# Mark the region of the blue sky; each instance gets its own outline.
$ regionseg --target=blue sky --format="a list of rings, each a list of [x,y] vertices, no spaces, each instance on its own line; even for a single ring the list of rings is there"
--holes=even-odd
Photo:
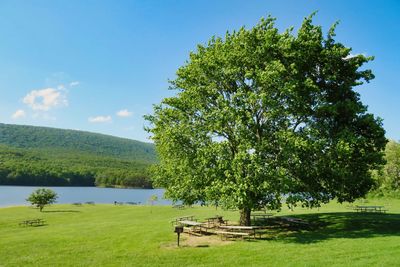
[[[83,130],[108,134],[149,142],[148,135],[143,129],[143,115],[152,112],[152,105],[173,94],[168,89],[168,79],[173,79],[175,71],[183,64],[198,43],[204,43],[213,35],[222,35],[228,30],[235,30],[244,25],[249,28],[256,24],[260,18],[269,14],[277,18],[276,26],[282,30],[292,26],[298,28],[304,17],[318,10],[314,23],[322,25],[325,32],[335,21],[341,20],[337,30],[337,40],[353,48],[353,54],[363,53],[377,58],[367,66],[374,71],[377,79],[358,88],[363,102],[369,106],[369,111],[382,118],[389,138],[400,140],[399,106],[400,102],[399,78],[400,72],[400,1],[341,0],[337,1],[307,0],[279,1],[266,0],[254,1],[216,0],[204,1],[165,0],[153,1],[147,0],[137,1],[63,0],[34,1],[2,0],[0,4],[0,123],[24,124]]]

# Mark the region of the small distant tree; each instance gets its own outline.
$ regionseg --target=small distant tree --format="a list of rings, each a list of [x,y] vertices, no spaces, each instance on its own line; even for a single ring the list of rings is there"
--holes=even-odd
[[[156,195],[152,195],[149,197],[149,201],[151,205],[152,207],[157,200],[158,202],[158,196]],[[152,209],[151,207],[151,211],[152,213]]]
[[[40,209],[40,213],[44,207],[44,206],[49,205],[55,203],[57,198],[58,198],[57,193],[50,189],[40,188],[31,193],[31,194],[26,200]]]

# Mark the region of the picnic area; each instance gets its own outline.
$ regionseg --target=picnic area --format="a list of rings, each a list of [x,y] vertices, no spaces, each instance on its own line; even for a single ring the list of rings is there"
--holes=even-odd
[[[333,202],[318,209],[297,208],[292,211],[286,207],[270,216],[266,220],[255,218],[250,229],[238,229],[238,212],[199,206],[175,208],[171,206],[162,206],[98,204],[77,206],[72,204],[52,205],[39,214],[37,209],[25,207],[0,208],[0,265],[9,266],[109,266],[245,266],[249,264],[256,266],[330,265],[347,266],[357,259],[357,264],[366,266],[377,265],[395,266],[398,262],[398,255],[400,239],[400,199],[383,199],[342,205]],[[182,218],[181,222],[188,228],[199,227],[196,223],[201,224],[202,235],[185,233],[181,234],[181,245],[177,247],[174,226],[177,218]],[[387,212],[360,212],[353,208],[357,206],[384,206]],[[44,226],[36,227],[18,225],[22,222],[39,218],[45,221]],[[218,234],[216,232],[247,233],[242,239],[241,234]]]
[[[237,238],[250,238],[257,239],[268,238],[268,234],[271,233],[273,228],[279,227],[283,228],[288,227],[292,229],[308,229],[320,227],[320,223],[312,220],[310,221],[296,217],[284,216],[277,216],[273,217],[275,213],[269,213],[265,210],[264,212],[254,212],[252,215],[252,226],[247,226],[239,225],[235,222],[228,225],[228,220],[224,219],[222,215],[216,215],[205,219],[201,221],[193,215],[188,215],[175,218],[170,222],[176,227],[182,227],[183,233],[196,236],[209,235],[216,235],[221,237],[221,240],[231,240]],[[354,211],[358,213],[385,213],[388,211],[385,206],[367,205],[362,205],[350,206],[345,207],[350,211]]]

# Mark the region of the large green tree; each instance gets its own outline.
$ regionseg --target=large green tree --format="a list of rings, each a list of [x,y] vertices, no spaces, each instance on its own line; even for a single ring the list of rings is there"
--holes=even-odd
[[[306,18],[296,35],[291,28],[281,33],[274,25],[274,18],[262,19],[255,27],[227,33],[224,38],[214,37],[205,45],[199,45],[184,65],[178,69],[175,80],[171,81],[171,88],[177,91],[175,96],[167,98],[154,107],[154,114],[146,117],[150,122],[149,130],[156,145],[161,160],[155,169],[155,183],[166,188],[166,196],[174,200],[182,200],[188,204],[201,202],[239,209],[241,214],[240,224],[249,225],[251,210],[263,207],[279,210],[284,200],[290,205],[302,204],[309,207],[317,206],[335,198],[340,202],[351,201],[366,194],[373,184],[370,172],[384,162],[382,151],[386,143],[380,119],[368,113],[354,87],[374,78],[372,71],[360,67],[373,58],[361,54],[351,55],[351,49],[334,40],[336,23],[324,37],[320,26],[313,25],[311,16]]]

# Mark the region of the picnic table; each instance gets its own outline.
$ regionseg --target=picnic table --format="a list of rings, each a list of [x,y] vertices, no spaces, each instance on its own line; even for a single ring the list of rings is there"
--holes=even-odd
[[[192,215],[190,215],[186,216],[178,217],[171,221],[171,224],[178,224],[179,221],[183,221],[187,220],[188,221],[197,221],[197,219],[193,218],[196,216]]]
[[[250,235],[254,236],[254,240],[256,237],[256,230],[262,228],[258,226],[246,226],[226,225],[224,226],[219,226],[220,229],[222,229],[222,231],[218,231],[214,232],[221,235],[221,239],[224,235],[226,237],[233,236],[231,237],[240,236],[243,238],[245,236],[250,236]]]
[[[39,219],[35,219],[25,220],[19,223],[20,226],[40,226],[44,225],[45,221],[45,220],[38,218]]]
[[[186,220],[182,220],[178,222],[180,223],[180,224],[188,226],[199,226],[203,225],[203,223],[195,221]]]
[[[202,226],[204,229],[204,231],[207,232],[207,228],[203,227],[204,226],[204,223],[199,222],[195,221],[187,220],[181,220],[177,222],[184,227],[184,230],[188,230],[188,233],[200,233],[203,231]]]
[[[358,212],[371,212],[380,213],[384,213],[388,210],[384,209],[384,206],[355,206],[354,210],[355,209]]]
[[[228,225],[227,224],[228,220],[223,220],[223,216],[216,215],[216,216],[208,218],[206,218],[207,222],[207,225],[209,228],[221,225],[222,224]]]

